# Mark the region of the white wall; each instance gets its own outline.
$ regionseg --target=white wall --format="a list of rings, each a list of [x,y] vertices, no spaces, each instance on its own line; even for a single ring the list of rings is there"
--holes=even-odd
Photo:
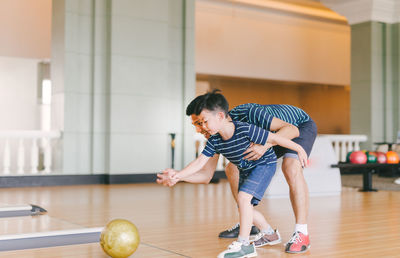
[[[321,18],[314,18],[283,11],[277,11],[267,8],[256,8],[231,2],[219,1],[196,1],[196,73],[279,80],[346,85],[350,85],[350,27],[346,24]]]
[[[51,28],[51,0],[39,0],[35,1],[27,0],[1,0],[0,4],[0,115],[1,119],[0,130],[40,130],[39,111],[39,106],[37,105],[38,63],[44,59],[48,60],[50,58]]]
[[[0,57],[0,118],[1,116],[0,130],[40,130],[39,115],[39,108],[37,100],[37,67],[40,60],[36,59],[5,57]]]

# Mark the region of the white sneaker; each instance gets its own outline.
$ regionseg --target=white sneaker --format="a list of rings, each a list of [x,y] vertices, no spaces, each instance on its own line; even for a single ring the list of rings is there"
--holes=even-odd
[[[398,178],[394,181],[395,184],[399,184],[400,186],[400,177]]]
[[[281,238],[278,230],[276,229],[275,229],[273,234],[265,234],[261,232],[258,235],[258,236],[254,242],[256,248],[257,247],[261,247],[267,245],[275,245],[281,243]]]
[[[254,243],[252,243],[247,246],[243,245],[241,242],[235,241],[227,247],[229,248],[218,255],[218,258],[239,258],[256,257],[257,255],[256,249],[254,245]]]

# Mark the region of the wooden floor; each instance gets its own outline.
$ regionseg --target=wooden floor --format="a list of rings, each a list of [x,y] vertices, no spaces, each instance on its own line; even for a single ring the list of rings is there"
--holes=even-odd
[[[234,225],[238,220],[237,210],[230,193],[227,181],[218,184],[202,185],[180,184],[171,189],[154,184],[144,184],[105,186],[80,186],[0,189],[0,204],[36,204],[47,209],[49,214],[36,217],[0,219],[0,234],[11,234],[53,230],[103,226],[112,219],[124,218],[134,222],[140,231],[141,243],[138,249],[132,257],[216,257],[219,252],[223,251],[232,240],[219,239],[217,236],[220,231]],[[283,244],[257,249],[259,257],[400,257],[400,192],[388,192],[384,191],[363,193],[351,188],[344,188],[341,196],[321,197],[311,197],[309,225],[311,240],[311,248],[308,253],[300,255],[290,255],[283,252]],[[0,252],[0,257],[106,257],[97,243],[81,245],[36,249],[8,252]],[[264,213],[272,226],[278,228],[285,243],[292,233],[294,222],[289,199],[264,199],[258,209]]]

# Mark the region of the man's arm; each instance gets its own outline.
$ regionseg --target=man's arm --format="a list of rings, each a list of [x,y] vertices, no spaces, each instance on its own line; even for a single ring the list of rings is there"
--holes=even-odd
[[[307,163],[308,158],[307,154],[303,148],[298,144],[294,142],[289,139],[285,138],[273,133],[268,133],[267,143],[271,143],[275,145],[279,145],[284,147],[295,151],[298,153],[298,157],[301,164],[303,168],[307,166],[308,161]]]
[[[274,117],[271,122],[271,124],[269,130],[271,131],[275,131],[275,134],[279,136],[283,137],[287,139],[291,139],[295,138],[299,136],[299,131],[297,127],[280,119]],[[264,155],[268,148],[273,147],[271,146],[277,145],[272,143],[268,143],[265,145],[253,144],[243,153],[247,154],[244,158],[244,159],[251,160],[257,160]]]

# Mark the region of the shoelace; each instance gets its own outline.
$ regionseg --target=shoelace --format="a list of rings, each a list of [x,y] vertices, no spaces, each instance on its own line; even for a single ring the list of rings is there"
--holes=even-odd
[[[259,233],[255,236],[254,241],[256,241],[260,239],[264,236],[264,233],[261,232]]]
[[[227,230],[230,232],[234,230],[238,227],[239,227],[239,223],[236,224],[229,229]]]
[[[296,242],[297,238],[299,241],[300,242],[302,242],[302,240],[298,232],[295,232],[292,237],[288,242],[288,243],[292,243]]]
[[[237,246],[241,244],[240,242],[236,241],[232,242],[228,247],[228,249],[233,249]]]

